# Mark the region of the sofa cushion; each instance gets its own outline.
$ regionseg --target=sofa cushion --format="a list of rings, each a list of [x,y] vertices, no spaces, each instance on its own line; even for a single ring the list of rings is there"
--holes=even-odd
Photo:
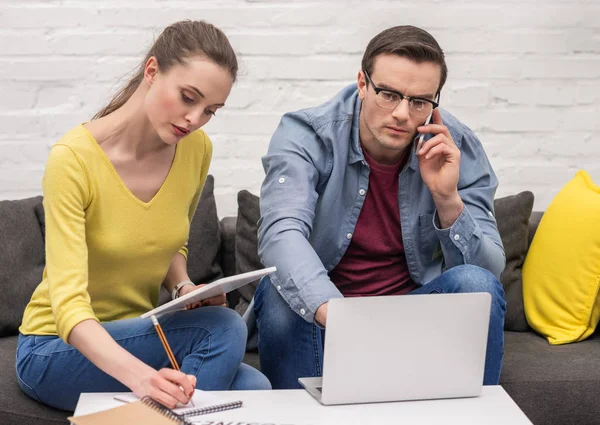
[[[504,288],[507,307],[505,321],[505,329],[515,331],[527,331],[529,327],[526,320],[523,304],[522,287],[522,269],[528,248],[529,220],[533,208],[534,196],[532,192],[526,191],[515,195],[496,199],[494,203],[497,225],[504,247],[506,259],[506,266],[501,276],[501,281]]]
[[[72,412],[63,411],[48,407],[31,399],[23,393],[18,384],[15,369],[15,357],[17,341],[17,336],[0,338],[0,369],[2,372],[0,375],[0,424],[5,425],[26,425],[49,424],[68,424],[67,418]]]
[[[543,217],[543,211],[533,211],[530,217],[529,222],[528,249],[534,237],[542,217]]]
[[[221,243],[220,228],[220,223],[218,218],[214,193],[214,179],[212,175],[208,175],[202,192],[198,206],[191,224],[188,245],[188,254],[187,269],[191,280],[196,283],[207,283],[223,277],[223,272],[220,265],[220,247]]]
[[[228,216],[220,220],[221,236],[221,246],[220,250],[221,254],[221,266],[224,276],[231,276],[236,274],[235,257],[235,249],[236,227],[237,217]],[[227,293],[227,302],[229,306],[233,307],[237,306],[241,296],[238,290]]]
[[[528,253],[523,270],[524,283],[523,292],[528,322],[534,329],[545,336],[551,344],[563,344],[583,340],[593,333],[600,319],[600,186],[595,185],[588,173],[582,170],[557,193],[545,212]]]
[[[36,203],[34,207],[34,211],[39,223],[43,239],[45,240],[45,217],[43,203],[43,198],[41,198],[39,203]]]
[[[236,273],[243,273],[264,268],[258,255],[258,242],[257,238],[258,222],[260,217],[259,198],[245,189],[238,193],[238,215],[236,225],[235,252],[235,261]],[[240,314],[244,313],[253,296],[258,280],[239,289],[240,297],[236,309]]]
[[[591,338],[576,344],[552,346],[543,337],[531,332],[507,332],[505,334],[505,352],[500,383],[534,424],[597,424],[600,417],[600,404],[597,399],[600,392],[600,335],[598,331]]]
[[[10,335],[17,335],[24,310],[34,290],[41,281],[45,262],[44,243],[39,223],[34,210],[35,206],[41,204],[42,196],[22,200],[0,201],[0,307],[0,337]]]

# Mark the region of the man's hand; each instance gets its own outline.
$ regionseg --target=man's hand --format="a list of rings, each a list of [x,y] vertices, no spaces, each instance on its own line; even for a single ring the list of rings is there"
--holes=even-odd
[[[315,313],[315,319],[321,326],[326,327],[327,313],[327,309],[328,303],[325,303],[318,307],[318,308]]]
[[[443,124],[439,110],[435,109],[432,116],[432,123],[425,126],[418,127],[419,133],[430,133],[436,135],[424,143],[421,149],[417,152],[421,176],[432,194],[434,198],[440,198],[444,199],[449,198],[457,192],[457,186],[459,177],[460,159],[460,152],[453,140],[447,127]]]
[[[217,296],[200,301],[189,304],[185,307],[186,310],[193,309],[204,306],[226,306],[226,295],[222,294]],[[180,297],[186,294],[194,291],[202,287],[206,286],[206,284],[201,284],[196,286],[188,285],[183,286],[180,290]]]
[[[430,191],[437,208],[441,227],[445,228],[450,227],[462,212],[464,205],[458,193],[458,184],[460,168],[460,151],[454,142],[447,127],[443,123],[439,109],[434,109],[432,117],[432,124],[418,127],[419,133],[431,133],[435,136],[423,144],[422,148],[417,152],[420,172],[424,182]]]

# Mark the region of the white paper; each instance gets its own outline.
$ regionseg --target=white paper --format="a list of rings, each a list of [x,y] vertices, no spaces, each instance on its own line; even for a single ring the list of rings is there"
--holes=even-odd
[[[186,305],[206,299],[225,294],[263,277],[276,271],[275,267],[268,268],[240,274],[223,278],[162,305],[152,310],[141,315],[140,318],[148,318],[153,315],[159,316],[168,312],[184,309]]]
[[[212,394],[198,389],[195,389],[192,399],[194,406],[190,403],[183,405],[181,403],[172,411],[178,414],[184,414],[189,411],[192,411],[199,408],[212,406],[222,404],[227,402]],[[139,397],[132,393],[120,393],[115,395],[114,394],[114,399],[128,403],[138,401]]]

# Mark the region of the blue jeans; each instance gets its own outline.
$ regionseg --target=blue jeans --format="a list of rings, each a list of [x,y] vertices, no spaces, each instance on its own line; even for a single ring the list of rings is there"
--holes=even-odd
[[[236,311],[222,307],[203,307],[192,310],[179,311],[164,315],[159,320],[182,372],[197,376],[197,388],[204,390],[236,390],[271,389],[270,384],[264,375],[256,369],[241,363],[245,352],[247,326]],[[74,347],[65,343],[57,336],[20,335],[16,355],[16,367],[19,384],[25,393],[33,399],[56,408],[73,411],[82,392],[125,392],[131,390],[95,366]],[[150,319],[135,318],[101,323],[117,343],[143,362],[156,369],[172,367]]]
[[[300,388],[297,379],[301,377],[322,376],[323,346],[323,330],[314,324],[307,322],[294,312],[293,312],[266,276],[260,283],[254,296],[254,311],[257,317],[258,335],[258,343],[261,370],[269,379],[274,389],[285,389]],[[490,271],[471,265],[461,265],[447,271],[427,284],[414,290],[411,294],[489,292],[492,296],[492,300],[484,376],[484,385],[495,385],[499,383],[504,347],[504,335],[503,330],[506,305],[502,285]]]

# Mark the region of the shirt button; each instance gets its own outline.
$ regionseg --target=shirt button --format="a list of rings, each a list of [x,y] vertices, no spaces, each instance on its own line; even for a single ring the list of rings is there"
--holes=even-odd
[[[460,239],[460,235],[459,234],[455,234],[454,236],[454,240],[457,241]]]
[[[277,285],[277,290],[280,291],[281,291],[281,285]]]
[[[363,196],[364,196],[366,192],[365,189],[360,189],[359,192],[360,195]]]
[[[278,182],[281,184],[285,182],[285,178],[281,177],[282,178],[279,178]]]
[[[300,313],[303,317],[306,313],[306,312],[304,308],[303,308],[301,310],[300,308]]]
[[[491,217],[493,217],[493,213],[490,211],[488,211],[488,215]]]
[[[353,235],[352,233],[348,233],[346,236],[346,237],[349,241],[351,239]]]

